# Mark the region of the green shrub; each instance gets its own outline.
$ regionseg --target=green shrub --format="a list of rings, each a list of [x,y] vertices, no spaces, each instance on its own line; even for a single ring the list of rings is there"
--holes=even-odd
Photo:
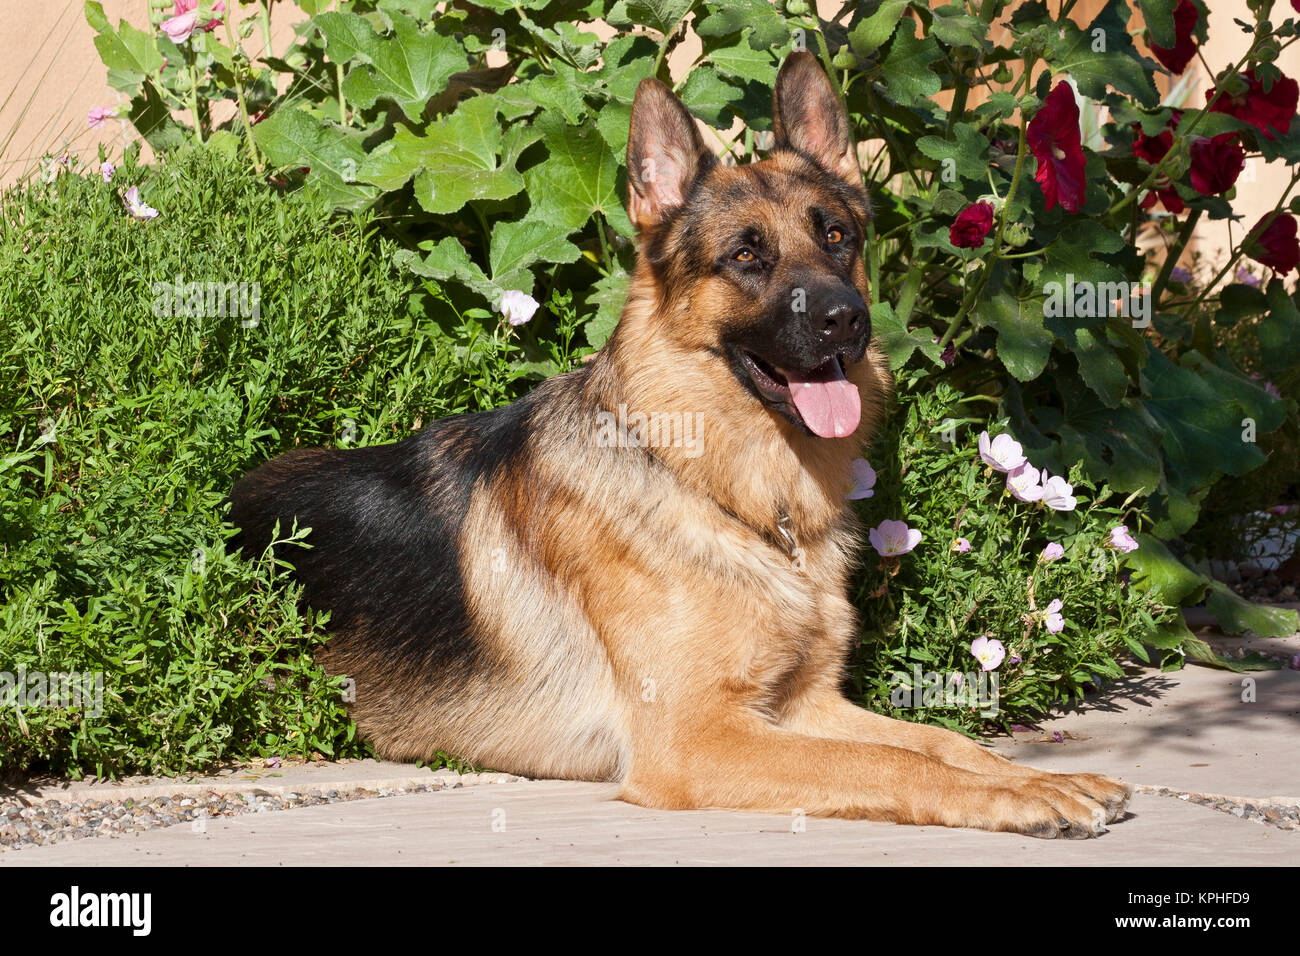
[[[1068,477],[1078,503],[1069,511],[1018,501],[1007,490],[1007,476],[984,464],[977,446],[984,421],[960,395],[946,385],[918,388],[924,379],[915,372],[901,381],[897,406],[870,454],[876,477],[872,495],[856,505],[859,515],[869,529],[899,518],[920,535],[920,543],[901,557],[884,557],[871,545],[863,550],[864,565],[854,586],[862,616],[861,641],[850,672],[854,695],[868,707],[900,718],[931,722],[972,734],[992,721],[1003,727],[1043,716],[1053,703],[1075,699],[1122,676],[1121,662],[1132,657],[1173,668],[1182,666],[1185,653],[1212,660],[1208,647],[1188,633],[1176,608],[1144,578],[1141,550],[1160,547],[1148,533],[1150,521],[1134,503],[1088,483],[1077,464]],[[980,638],[997,643],[987,673],[971,650]],[[1110,540],[1117,527],[1141,544],[1127,555]],[[1061,629],[1045,617],[1054,600],[1060,600]],[[950,687],[947,705],[920,697]],[[1007,433],[1005,420],[988,425],[993,437]],[[1060,547],[1060,557],[1043,558],[1049,543]],[[966,696],[983,682],[978,704]]]

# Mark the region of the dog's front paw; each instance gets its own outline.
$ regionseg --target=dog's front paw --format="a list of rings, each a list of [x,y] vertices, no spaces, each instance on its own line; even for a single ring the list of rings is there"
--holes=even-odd
[[[1042,774],[1026,778],[1004,778],[990,783],[983,796],[983,806],[976,812],[976,820],[965,825],[996,831],[1013,832],[1044,839],[1064,838],[1079,839],[1094,837],[1106,831],[1106,824],[1120,816],[1131,792],[1131,787],[1107,777],[1094,774]]]

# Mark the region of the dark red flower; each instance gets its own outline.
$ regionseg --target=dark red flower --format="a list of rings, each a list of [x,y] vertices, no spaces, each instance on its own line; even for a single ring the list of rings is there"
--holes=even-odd
[[[1210,107],[1211,111],[1225,113],[1255,126],[1266,138],[1273,139],[1275,133],[1286,134],[1296,113],[1297,103],[1300,98],[1300,84],[1290,77],[1277,77],[1269,91],[1265,92],[1262,83],[1255,77],[1253,69],[1242,72],[1242,77],[1248,81],[1249,87],[1245,92],[1237,96],[1231,96],[1226,92]],[[1207,91],[1207,102],[1214,96],[1215,90]]]
[[[1191,166],[1190,175],[1192,187],[1204,195],[1215,195],[1224,193],[1234,185],[1245,164],[1245,151],[1238,142],[1235,134],[1227,133],[1211,138],[1197,139],[1190,148]]]
[[[1082,151],[1079,110],[1069,83],[1061,82],[1051,90],[1042,107],[1029,123],[1026,132],[1028,144],[1037,162],[1035,178],[1042,190],[1047,211],[1059,204],[1070,213],[1076,212],[1086,195],[1085,158]]]
[[[1194,33],[1201,13],[1191,0],[1181,0],[1174,12],[1175,44],[1174,48],[1164,48],[1150,42],[1150,48],[1158,60],[1174,74],[1181,74],[1195,55],[1197,50],[1197,43]]]
[[[1254,239],[1247,247],[1247,254],[1253,259],[1285,276],[1300,263],[1300,243],[1297,239],[1297,220],[1289,214],[1278,214],[1263,232]],[[1261,219],[1252,230],[1258,229],[1265,219]]]
[[[1181,120],[1182,112],[1174,109],[1164,129],[1154,137],[1148,136],[1144,133],[1140,124],[1134,124],[1133,129],[1135,136],[1133,151],[1136,157],[1154,165],[1161,161],[1172,147],[1174,132]]]
[[[1291,4],[1294,10],[1298,13],[1300,13],[1300,0],[1291,0]]]
[[[967,206],[958,216],[950,228],[949,237],[951,244],[959,248],[976,248],[982,245],[993,226],[994,212],[993,206],[989,202],[981,201]]]
[[[1185,211],[1185,204],[1175,188],[1170,185],[1168,178],[1163,178],[1162,184],[1148,192],[1139,205],[1144,209],[1150,209],[1159,201],[1169,213],[1176,215]]]

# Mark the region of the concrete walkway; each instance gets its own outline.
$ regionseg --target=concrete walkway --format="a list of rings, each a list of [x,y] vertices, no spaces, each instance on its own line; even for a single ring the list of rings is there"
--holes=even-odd
[[[1177,795],[1226,795],[1286,807],[1300,806],[1300,672],[1286,669],[1241,675],[1194,666],[1169,674],[1145,669],[1123,682],[1104,702],[1068,711],[1037,730],[994,742],[993,747],[1019,761],[1054,770],[1101,771],[1145,786],[1167,788],[1171,795],[1138,792],[1127,817],[1096,841],[1041,841],[1004,834],[712,811],[670,813],[640,809],[614,800],[615,786],[554,781],[527,781],[501,775],[457,775],[371,761],[228,774],[187,783],[155,781],[31,790],[27,800],[117,799],[203,791],[285,793],[309,790],[399,789],[439,782],[439,791],[208,820],[201,833],[190,825],[0,852],[0,866],[125,864],[210,865],[790,864],[1177,865],[1294,865],[1300,861],[1300,833],[1244,820]]]

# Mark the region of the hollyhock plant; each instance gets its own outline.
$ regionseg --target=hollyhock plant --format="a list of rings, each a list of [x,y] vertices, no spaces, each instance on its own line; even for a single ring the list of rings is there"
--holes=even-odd
[[[198,20],[200,0],[174,0],[173,16],[163,21],[160,26],[161,31],[175,43],[182,43],[198,30],[210,32],[222,23],[222,17],[215,18],[200,26]],[[211,8],[214,13],[224,13],[226,8],[224,0],[218,0]]]
[[[863,458],[858,458],[851,463],[851,472],[854,483],[853,487],[846,496],[848,500],[864,500],[873,497],[877,476],[875,471],[867,460]]]
[[[1126,527],[1122,525],[1111,529],[1107,543],[1109,547],[1124,553],[1130,553],[1139,549],[1138,543],[1131,535]]]
[[[1175,45],[1171,48],[1161,47],[1153,43],[1149,44],[1152,52],[1160,62],[1175,75],[1183,73],[1191,59],[1195,56],[1198,46],[1195,35],[1195,30],[1201,13],[1190,0],[1181,0],[1173,13],[1175,36]]]
[[[886,519],[876,527],[869,530],[868,537],[873,548],[883,557],[897,557],[911,552],[922,540],[922,533],[918,530],[909,528],[905,521]]]
[[[1281,275],[1285,276],[1300,263],[1300,244],[1297,240],[1297,222],[1293,216],[1286,214],[1278,214],[1268,225],[1248,246],[1246,252],[1253,259],[1273,269]],[[1268,216],[1259,221],[1251,231],[1258,230]]]
[[[1048,477],[1046,470],[1043,471],[1043,502],[1047,507],[1057,511],[1074,511],[1077,504],[1077,499],[1073,494],[1073,486],[1061,476]]]
[[[980,664],[983,671],[991,671],[996,669],[1002,662],[1006,656],[1004,646],[999,640],[984,636],[980,636],[973,641],[970,646],[970,651]]]
[[[992,469],[999,472],[1012,472],[1026,462],[1022,446],[1008,434],[1001,434],[991,440],[988,431],[983,431],[978,438],[978,446],[981,459]]]
[[[1079,107],[1069,83],[1061,82],[1051,90],[1037,114],[1030,120],[1026,132],[1027,141],[1037,163],[1035,179],[1040,185],[1048,212],[1060,204],[1069,213],[1077,212],[1086,195],[1085,160],[1082,149]]]
[[[967,206],[957,217],[949,231],[949,240],[957,248],[977,248],[983,244],[993,226],[994,216],[994,208],[988,201],[980,201]]]
[[[511,326],[519,326],[529,322],[540,306],[539,302],[530,295],[518,290],[510,290],[503,294],[499,303],[499,308],[503,315]]]
[[[1209,108],[1211,112],[1222,112],[1253,125],[1268,139],[1275,139],[1277,134],[1286,134],[1295,116],[1300,95],[1300,86],[1295,79],[1283,76],[1276,78],[1267,92],[1253,70],[1245,70],[1241,75],[1248,83],[1248,88],[1240,94],[1232,95],[1225,91]],[[1206,92],[1207,102],[1215,96],[1215,90]]]
[[[1061,559],[1064,555],[1064,549],[1059,543],[1049,542],[1040,554],[1040,560],[1045,563],[1049,563]]]
[[[1190,176],[1192,187],[1203,195],[1219,195],[1232,188],[1245,165],[1245,152],[1233,132],[1209,138],[1202,138],[1195,141],[1190,148],[1191,165]]]
[[[1019,501],[1026,503],[1033,503],[1039,501],[1043,498],[1044,490],[1040,483],[1040,474],[1039,470],[1026,463],[1008,473],[1006,488]]]

